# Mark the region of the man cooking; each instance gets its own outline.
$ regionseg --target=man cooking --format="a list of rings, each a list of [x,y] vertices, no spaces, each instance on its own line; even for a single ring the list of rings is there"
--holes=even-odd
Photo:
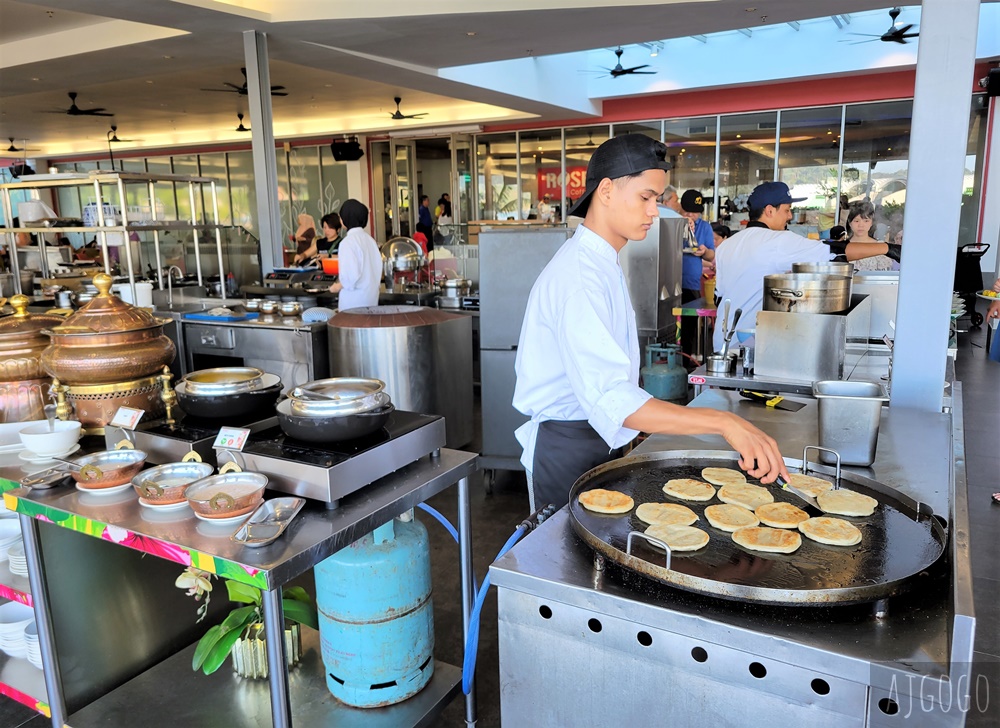
[[[763,182],[755,188],[748,199],[750,221],[745,229],[733,235],[716,253],[716,298],[732,300],[732,310],[742,309],[741,320],[745,326],[753,327],[757,313],[763,307],[763,280],[765,276],[788,272],[796,262],[828,262],[835,259],[850,261],[886,254],[898,263],[900,256],[900,246],[886,243],[852,243],[810,240],[785,229],[792,216],[791,205],[806,198],[792,198],[788,186],[782,182]],[[716,351],[721,351],[723,344],[722,324],[717,321],[713,342]]]
[[[677,406],[653,398],[638,386],[640,360],[635,315],[618,255],[629,239],[642,240],[658,217],[656,201],[666,186],[666,146],[644,135],[631,134],[607,140],[596,150],[589,163],[584,194],[569,213],[586,218],[573,236],[562,246],[535,282],[528,301],[517,350],[514,407],[532,419],[514,433],[524,449],[521,461],[529,473],[536,504],[566,505],[573,482],[588,469],[620,456],[622,448],[641,431],[666,434],[721,434],[740,455],[740,466],[765,482],[772,482],[779,474],[788,477],[775,441],[733,413]]]

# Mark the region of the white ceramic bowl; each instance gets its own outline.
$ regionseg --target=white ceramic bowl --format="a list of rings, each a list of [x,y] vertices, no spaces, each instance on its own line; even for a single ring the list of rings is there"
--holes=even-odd
[[[49,432],[48,422],[28,426],[19,432],[20,439],[27,449],[39,455],[59,455],[67,452],[79,441],[81,434],[81,423],[77,421],[67,421],[55,420],[53,424],[53,431]]]

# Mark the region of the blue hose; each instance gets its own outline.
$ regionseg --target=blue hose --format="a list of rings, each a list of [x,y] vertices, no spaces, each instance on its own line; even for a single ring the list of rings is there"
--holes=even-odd
[[[459,542],[459,536],[457,530],[445,516],[435,509],[424,503],[418,503],[417,507],[431,515],[443,525],[457,543]]]
[[[470,618],[468,638],[466,643],[463,664],[463,693],[467,695],[471,692],[475,670],[479,639],[480,617],[487,593],[491,584],[488,572],[476,597]],[[501,549],[494,560],[498,560],[506,554],[528,530],[528,525],[521,523]]]

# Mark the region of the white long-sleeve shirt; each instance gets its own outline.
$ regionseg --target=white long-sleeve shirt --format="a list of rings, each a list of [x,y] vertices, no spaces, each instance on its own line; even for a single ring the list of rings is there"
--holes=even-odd
[[[537,279],[530,294],[520,336],[515,365],[517,377],[512,405],[532,419],[514,432],[523,449],[521,461],[529,472],[533,468],[534,449],[539,422],[550,420],[586,420],[611,448],[622,447],[637,435],[637,431],[624,427],[624,420],[652,397],[638,386],[640,359],[635,314],[615,248],[581,224],[574,235],[562,246]]]
[[[382,273],[382,259],[376,241],[362,228],[352,228],[347,233],[338,247],[339,270],[338,279],[343,287],[338,296],[338,309],[343,310],[377,305]]]

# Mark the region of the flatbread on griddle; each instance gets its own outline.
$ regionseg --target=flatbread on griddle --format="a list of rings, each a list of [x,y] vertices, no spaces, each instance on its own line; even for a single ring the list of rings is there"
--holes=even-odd
[[[683,505],[666,503],[641,503],[636,510],[636,516],[642,521],[648,524],[678,525],[689,526],[698,520],[697,514],[689,508]]]
[[[787,554],[796,551],[801,545],[801,535],[795,531],[758,526],[740,529],[734,532],[732,536],[734,542],[745,548],[756,551]]]
[[[817,503],[822,511],[834,514],[858,517],[871,516],[878,504],[877,500],[866,495],[842,489],[838,489],[822,493],[817,498]]]
[[[825,544],[843,546],[852,546],[861,542],[862,532],[853,524],[843,519],[826,517],[816,517],[807,519],[798,525],[798,530],[812,540]]]
[[[816,498],[819,494],[833,489],[833,483],[829,481],[816,477],[799,473],[791,474],[788,482],[792,486],[803,493],[812,497]]]
[[[701,475],[707,481],[715,485],[722,486],[733,484],[741,484],[747,482],[746,476],[741,472],[735,469],[715,467],[707,467],[702,470]]]
[[[702,548],[709,543],[709,535],[705,531],[689,526],[655,524],[650,526],[645,530],[646,534],[665,542],[670,549],[675,552],[688,551],[694,551]]]
[[[711,500],[715,495],[716,489],[707,483],[694,479],[673,479],[664,484],[663,491],[667,494],[680,499],[694,501],[698,502]]]
[[[584,508],[594,512],[608,514],[620,514],[630,512],[634,506],[633,498],[617,491],[602,489],[593,489],[580,494],[579,501]]]
[[[777,528],[795,529],[804,521],[809,519],[809,515],[803,510],[787,502],[776,502],[761,505],[755,509],[755,514],[764,525]]]
[[[730,504],[706,506],[704,513],[707,520],[714,527],[724,531],[733,532],[741,528],[756,526],[761,522],[753,512],[742,506]]]
[[[749,483],[724,485],[718,492],[719,501],[741,506],[752,511],[761,505],[774,502],[774,498],[767,488],[750,484]]]

